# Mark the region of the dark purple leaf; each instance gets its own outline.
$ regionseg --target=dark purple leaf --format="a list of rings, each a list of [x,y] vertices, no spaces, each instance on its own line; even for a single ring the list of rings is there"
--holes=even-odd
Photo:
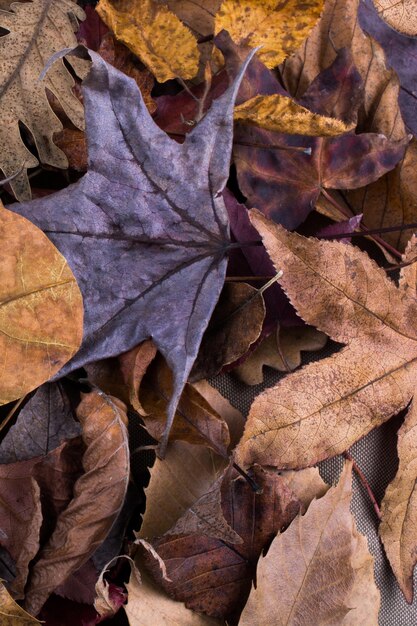
[[[173,418],[178,400],[198,351],[201,339],[222,287],[226,268],[229,239],[228,217],[221,194],[229,172],[233,125],[233,107],[241,77],[249,61],[249,56],[235,82],[212,106],[204,118],[180,145],[168,137],[152,120],[135,82],[108,64],[92,52],[93,66],[83,85],[89,153],[89,171],[79,182],[47,198],[14,205],[12,209],[30,219],[47,234],[67,260],[78,281],[84,300],[85,313],[83,342],[79,352],[60,372],[59,377],[90,362],[117,355],[132,348],[147,337],[152,337],[174,374],[174,389],[168,411],[168,425]]]

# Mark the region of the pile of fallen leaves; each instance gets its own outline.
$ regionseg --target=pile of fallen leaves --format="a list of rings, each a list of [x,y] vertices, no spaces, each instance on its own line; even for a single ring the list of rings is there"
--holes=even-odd
[[[366,538],[359,533],[350,510],[353,468],[375,500],[365,477],[347,451],[355,442],[402,410],[404,419],[398,434],[398,470],[381,503],[374,502],[386,556],[408,603],[413,601],[413,569],[417,559],[417,410],[411,400],[417,383],[417,156],[417,10],[413,1],[350,0],[101,0],[96,8],[69,0],[0,1],[1,206],[0,211],[1,324],[0,563],[0,624],[86,625],[102,622],[135,626],[225,624],[247,626],[335,624],[370,626],[377,624],[380,599]],[[242,389],[259,386],[246,420],[215,387],[224,375],[238,377]],[[341,453],[347,459],[337,485],[324,483],[316,464]],[[320,351],[329,336],[334,342],[300,370],[301,351]],[[266,367],[288,373],[274,386],[265,388]]]

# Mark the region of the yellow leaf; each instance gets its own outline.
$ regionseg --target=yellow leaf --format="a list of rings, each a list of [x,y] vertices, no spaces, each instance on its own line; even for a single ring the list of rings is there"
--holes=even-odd
[[[323,4],[323,0],[290,0],[280,3],[275,0],[225,0],[222,5],[216,17],[215,26],[215,32],[219,33],[223,29],[227,30],[235,43],[246,44],[251,47],[262,45],[262,49],[258,53],[259,58],[270,68],[277,66],[290,54],[295,51],[309,33],[319,18]]]
[[[25,626],[23,625],[31,626],[42,623],[25,611],[12,599],[3,583],[0,580],[0,626]]]
[[[23,396],[53,376],[75,353],[81,344],[83,321],[83,311],[82,296],[71,270],[64,258],[41,230],[28,220],[4,208],[0,202],[0,265],[2,272],[0,288],[0,352],[1,356],[0,395],[0,404],[4,404]]]
[[[417,10],[416,0],[373,0],[375,6],[381,18],[394,29],[408,36],[417,36]]]
[[[335,136],[349,131],[355,124],[348,126],[343,122],[335,118],[326,117],[312,112],[298,104],[290,98],[276,94],[264,96],[260,94],[236,107],[234,115],[235,120],[239,120],[251,123],[271,131],[290,134],[300,134],[314,136]]]
[[[197,74],[199,61],[199,53],[196,40],[188,28],[182,24],[180,20],[163,5],[157,4],[151,0],[122,0],[114,3],[108,0],[100,0],[97,10],[100,16],[118,38],[134,52],[155,76],[160,83],[178,77],[185,79],[191,79]]]

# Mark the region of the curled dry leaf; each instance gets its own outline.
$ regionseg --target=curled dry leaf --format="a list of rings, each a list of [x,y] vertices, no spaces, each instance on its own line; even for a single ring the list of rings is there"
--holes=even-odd
[[[252,590],[239,622],[240,626],[268,626],[272,624],[285,624],[289,626],[310,626],[314,624],[326,624],[374,626],[378,621],[380,597],[373,576],[373,558],[368,552],[366,539],[357,531],[350,508],[351,494],[351,464],[347,464],[338,484],[319,500],[313,501],[304,516],[298,516],[287,530],[273,541],[266,556],[260,560],[257,570],[257,588]]]
[[[97,10],[102,19],[111,29],[119,40],[126,44],[150,70],[160,83],[174,78],[191,79],[198,73],[199,53],[195,37],[167,7],[152,0],[143,0],[139,3],[135,0],[125,0],[114,2],[107,0],[100,0]]]
[[[245,383],[249,385],[261,384],[263,380],[263,367],[267,366],[282,372],[290,372],[301,365],[301,351],[314,351],[322,349],[328,340],[325,334],[311,327],[302,326],[293,328],[279,328],[264,339],[261,342],[243,363],[233,370],[234,374]]]
[[[223,541],[196,534],[176,535],[167,534],[151,543],[165,563],[169,581],[161,576],[156,559],[146,555],[144,560],[152,575],[173,598],[184,602],[188,608],[233,622],[237,620],[248,594],[260,554],[277,532],[288,525],[298,512],[300,503],[277,474],[269,473],[256,466],[251,474],[260,488],[261,493],[255,493],[246,480],[235,471],[227,473],[222,485],[222,508],[225,519],[237,534],[243,539],[243,543],[231,545]]]
[[[417,24],[416,5],[414,0],[373,0],[375,6],[381,18],[394,29],[408,36],[417,36]]]
[[[236,43],[242,43],[249,47],[262,46],[258,53],[259,58],[269,67],[273,68],[280,63],[300,45],[317,21],[320,16],[323,4],[323,0],[309,0],[301,2],[297,0],[290,0],[282,4],[278,4],[273,0],[224,0],[216,16],[215,23],[215,34],[225,29]]]
[[[0,580],[0,624],[3,626],[32,626],[42,623],[21,608],[11,597],[3,583]]]
[[[101,393],[94,391],[84,396],[77,410],[77,415],[82,426],[82,434],[86,447],[83,459],[84,474],[75,482],[72,500],[59,516],[53,533],[40,552],[37,561],[32,569],[25,600],[25,605],[32,613],[37,614],[52,591],[66,579],[68,575],[85,563],[108,533],[123,503],[129,477],[129,457],[127,433],[120,411],[108,397]]]
[[[209,378],[219,373],[224,366],[232,363],[246,353],[251,345],[257,340],[261,332],[265,316],[265,306],[262,294],[255,288],[243,282],[225,284],[216,307],[202,341],[198,355],[190,374],[190,381],[194,382],[205,378]]]
[[[249,56],[236,80],[212,106],[203,119],[186,138],[183,144],[176,143],[155,125],[145,105],[135,82],[103,61],[96,53],[91,52],[93,65],[84,87],[90,166],[89,171],[80,181],[51,196],[12,207],[16,212],[27,215],[47,232],[73,268],[83,294],[86,312],[83,345],[61,375],[97,360],[117,355],[132,348],[148,337],[152,338],[174,372],[174,391],[169,405],[167,427],[161,451],[166,443],[178,400],[197,354],[204,330],[216,303],[223,284],[230,242],[227,213],[220,193],[228,179],[233,127],[233,105]],[[170,315],[161,314],[169,309]]]
[[[164,461],[157,458],[150,472],[151,476],[148,487],[145,489],[146,507],[140,531],[138,537],[152,539],[162,535],[175,525],[180,518],[197,500],[211,489],[213,485],[219,478],[227,466],[227,460],[215,454],[208,448],[177,441],[169,444]]]
[[[65,259],[43,233],[29,221],[7,210],[0,204],[0,265],[2,269],[2,278],[0,290],[0,326],[1,330],[0,349],[2,360],[0,387],[0,404],[5,404],[26,394],[53,376],[74,354],[81,344],[83,321],[83,306],[81,294],[70,268]]]
[[[277,94],[268,96],[258,95],[237,106],[234,114],[235,120],[250,123],[274,132],[293,134],[301,134],[311,136],[334,136],[348,132],[355,124],[347,125],[341,120],[317,114],[298,104],[290,98]]]
[[[62,130],[62,125],[51,109],[45,91],[46,87],[57,98],[68,116],[75,125],[82,129],[84,123],[82,105],[72,92],[74,80],[66,68],[62,59],[56,62],[41,82],[39,77],[47,61],[55,52],[78,45],[73,29],[74,21],[85,19],[84,11],[75,3],[70,0],[36,0],[11,4],[10,11],[2,11],[0,17],[0,27],[8,32],[0,38],[0,81],[3,86],[0,98],[0,135],[3,148],[0,167],[8,177],[23,169],[10,183],[17,199],[28,200],[31,195],[26,170],[37,165],[38,161],[25,146],[20,134],[19,121],[24,123],[34,138],[40,161],[61,168],[67,167],[67,160],[64,154],[53,142],[53,133]],[[81,72],[81,65],[75,59],[73,66]]]
[[[257,212],[253,211],[253,223],[261,234],[265,245],[275,265],[283,270],[281,283],[301,317],[327,334],[334,340],[348,345],[335,355],[311,364],[292,374],[256,398],[251,408],[244,435],[236,450],[237,462],[246,465],[255,462],[287,469],[305,467],[346,450],[356,441],[406,406],[414,393],[416,384],[417,340],[414,321],[417,313],[416,301],[397,288],[367,255],[351,245],[305,238],[275,225]]]
[[[25,460],[39,456],[44,456],[62,444],[65,439],[70,439],[80,434],[80,427],[74,418],[74,413],[69,399],[60,383],[43,384],[28,401],[20,411],[15,423],[9,430],[0,445],[0,464],[11,463]]]

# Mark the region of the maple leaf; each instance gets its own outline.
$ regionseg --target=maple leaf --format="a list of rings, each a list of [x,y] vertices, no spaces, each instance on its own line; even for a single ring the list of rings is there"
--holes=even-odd
[[[407,405],[415,391],[417,350],[415,327],[417,308],[415,298],[409,296],[403,288],[397,288],[365,253],[348,244],[308,239],[277,226],[254,210],[253,220],[276,267],[284,270],[280,282],[301,317],[327,334],[333,339],[348,345],[335,355],[311,364],[292,374],[256,398],[251,408],[244,435],[236,450],[237,462],[243,464],[259,463],[286,468],[305,467],[342,452],[375,427],[381,424]]]
[[[25,460],[39,456],[44,456],[62,444],[64,440],[74,438],[80,434],[79,424],[75,421],[72,407],[68,397],[59,383],[41,385],[20,411],[15,423],[9,430],[1,443],[0,450],[0,464],[11,463]]]
[[[239,615],[248,594],[258,559],[262,551],[276,533],[292,521],[299,509],[299,501],[287,487],[284,480],[279,475],[267,472],[256,466],[253,470],[253,475],[261,493],[254,493],[246,480],[234,471],[229,471],[223,480],[221,505],[225,519],[236,533],[243,539],[243,543],[231,545],[219,539],[210,538],[203,534],[164,535],[151,543],[166,565],[167,578],[162,577],[157,561],[148,554],[145,558],[145,562],[152,575],[171,596],[184,602],[188,608],[234,622]]]
[[[13,206],[14,211],[27,216],[44,230],[68,260],[76,276],[84,299],[85,313],[83,342],[80,350],[61,375],[93,361],[119,354],[151,336],[174,373],[173,395],[169,406],[165,441],[175,413],[176,405],[198,351],[200,341],[223,284],[229,240],[227,213],[220,193],[228,176],[232,136],[233,106],[240,80],[251,57],[249,56],[238,78],[222,97],[217,100],[204,118],[180,146],[154,124],[134,82],[107,64],[92,52],[93,66],[84,88],[90,169],[79,182],[56,194],[40,200]]]
[[[0,404],[4,404],[23,396],[50,378],[75,354],[81,343],[83,319],[82,297],[73,274],[65,259],[43,233],[31,222],[5,209],[0,202],[0,263],[3,277],[0,288],[0,350],[3,356],[0,384]]]
[[[71,0],[34,0],[28,3],[16,2],[11,5],[10,11],[0,11],[0,27],[8,31],[0,40],[0,78],[2,85],[0,96],[1,142],[3,147],[0,167],[7,177],[18,173],[10,183],[17,199],[28,200],[31,196],[26,170],[37,165],[38,161],[25,146],[20,134],[19,121],[23,122],[34,138],[40,161],[56,167],[66,168],[68,164],[65,155],[53,142],[53,133],[62,130],[62,124],[52,111],[47,99],[45,89],[49,90],[59,101],[68,116],[76,126],[82,128],[84,123],[82,105],[72,92],[74,81],[64,64],[63,60],[58,61],[43,82],[38,79],[48,59],[57,51],[77,45],[73,27],[74,21],[85,19],[84,11]],[[74,59],[73,67],[81,74],[85,68],[82,60]]]
[[[366,539],[356,529],[353,517],[350,511],[352,472],[351,464],[347,464],[337,486],[332,488],[321,498],[312,502],[306,514],[297,517],[288,529],[274,540],[266,556],[260,560],[257,570],[257,588],[252,590],[239,622],[240,626],[268,626],[272,623],[293,626],[309,626],[313,624],[329,624],[374,626],[377,622],[380,602],[380,595],[375,583],[373,573],[373,558],[368,551]]]
[[[114,2],[107,0],[101,0],[96,10],[103,20],[112,30],[118,39],[127,45],[151,71],[160,83],[174,78],[191,79],[197,74],[199,61],[199,53],[195,37],[167,7],[152,0],[125,0]]]

